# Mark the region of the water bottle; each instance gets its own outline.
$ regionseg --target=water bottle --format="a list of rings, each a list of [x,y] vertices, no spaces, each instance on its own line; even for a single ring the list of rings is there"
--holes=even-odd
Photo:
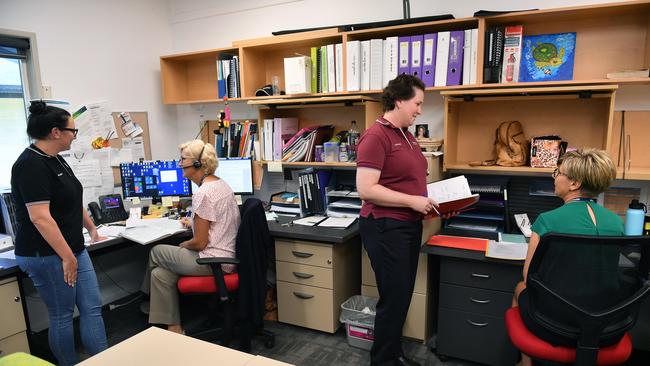
[[[645,217],[646,207],[644,204],[639,202],[639,201],[635,199],[631,201],[631,202],[626,212],[625,225],[625,236],[633,236],[642,235]]]

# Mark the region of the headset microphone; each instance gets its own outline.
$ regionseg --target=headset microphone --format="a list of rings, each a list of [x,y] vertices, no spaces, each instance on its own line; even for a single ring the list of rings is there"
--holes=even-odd
[[[197,168],[195,169],[200,169],[202,166],[201,159],[203,152],[205,148],[205,142],[204,144],[197,159],[197,160],[192,163],[192,167]]]

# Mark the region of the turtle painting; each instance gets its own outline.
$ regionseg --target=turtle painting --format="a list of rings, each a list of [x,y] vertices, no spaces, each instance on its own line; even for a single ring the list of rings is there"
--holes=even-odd
[[[535,60],[535,64],[538,68],[549,67],[553,66],[558,68],[562,63],[565,52],[564,48],[560,48],[559,53],[556,46],[552,43],[537,43],[532,52],[533,59]]]
[[[520,81],[538,81],[569,80],[573,79],[573,70],[576,33],[561,33],[559,34],[549,34],[543,35],[525,36],[523,40],[522,58],[520,70]]]

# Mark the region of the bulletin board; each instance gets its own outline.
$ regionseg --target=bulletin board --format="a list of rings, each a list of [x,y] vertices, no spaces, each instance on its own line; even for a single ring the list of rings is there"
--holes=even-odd
[[[143,131],[138,137],[143,137],[145,157],[146,160],[151,160],[151,145],[148,122],[148,116],[147,112],[128,112],[133,122],[140,126]],[[122,121],[119,116],[120,112],[111,112],[118,138],[109,140],[110,147],[115,148],[122,148],[122,138],[127,137],[121,129]],[[113,167],[114,184],[117,186],[121,185],[121,180],[119,167]]]

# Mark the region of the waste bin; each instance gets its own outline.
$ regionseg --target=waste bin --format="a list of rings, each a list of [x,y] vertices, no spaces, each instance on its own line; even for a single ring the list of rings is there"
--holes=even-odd
[[[339,319],[341,323],[345,324],[348,344],[351,346],[363,349],[370,350],[374,340],[374,322],[376,311],[376,305],[378,299],[360,295],[356,295],[351,297],[341,304],[342,311]]]

